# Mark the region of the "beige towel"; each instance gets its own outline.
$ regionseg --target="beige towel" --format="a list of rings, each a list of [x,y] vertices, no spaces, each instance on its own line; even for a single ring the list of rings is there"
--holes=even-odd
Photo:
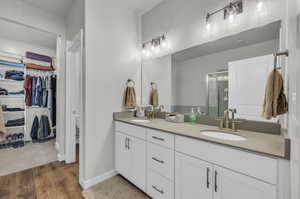
[[[276,118],[277,116],[285,113],[288,112],[288,105],[286,97],[284,93],[283,83],[283,79],[281,73],[277,70],[273,70],[269,76],[268,79],[266,87],[264,103],[263,106],[263,110],[262,117],[266,119],[271,119],[272,117]]]
[[[150,99],[150,104],[154,106],[158,106],[159,105],[158,96],[158,90],[156,88],[152,88],[151,90]]]
[[[131,109],[135,108],[136,106],[136,95],[134,87],[127,87],[125,93],[125,100],[124,104],[126,108]]]

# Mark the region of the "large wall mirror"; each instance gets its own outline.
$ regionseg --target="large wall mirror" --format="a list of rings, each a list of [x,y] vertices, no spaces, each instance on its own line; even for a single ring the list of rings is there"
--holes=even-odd
[[[150,89],[150,82],[156,82],[158,87],[160,103],[166,106],[167,111],[188,114],[192,108],[196,109],[200,109],[203,114],[213,117],[221,117],[226,109],[231,108],[236,108],[238,118],[243,119],[259,121],[266,121],[261,116],[267,79],[274,66],[274,62],[273,53],[279,51],[280,47],[281,21],[278,21],[264,26],[197,46],[175,53],[169,56],[144,61],[142,70],[143,74],[142,86],[143,90],[142,94],[143,104],[148,104]],[[278,117],[268,121],[277,122]]]

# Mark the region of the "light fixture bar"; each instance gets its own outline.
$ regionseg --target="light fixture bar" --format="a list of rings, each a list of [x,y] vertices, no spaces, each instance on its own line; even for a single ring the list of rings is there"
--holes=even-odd
[[[206,16],[206,22],[208,22],[210,17],[218,13],[223,11],[224,13],[224,19],[226,19],[229,15],[229,11],[233,10],[234,8],[235,10],[235,14],[239,14],[243,12],[243,0],[236,0],[238,1],[231,2],[227,5],[222,8],[215,10],[211,12],[208,12]]]

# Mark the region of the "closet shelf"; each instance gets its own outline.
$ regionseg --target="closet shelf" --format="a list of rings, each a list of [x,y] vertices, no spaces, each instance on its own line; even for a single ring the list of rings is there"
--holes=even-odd
[[[24,113],[26,111],[3,111],[4,114],[11,114]]]
[[[23,124],[22,126],[18,126],[6,127],[5,128],[9,130],[10,129],[18,129],[23,128],[24,130],[25,126]]]
[[[2,95],[1,94],[0,99],[6,99],[9,98],[7,99],[12,98],[25,98],[25,95]]]
[[[24,82],[24,80],[20,81],[13,80],[7,79],[0,79],[1,84],[2,83],[15,84],[23,84]]]

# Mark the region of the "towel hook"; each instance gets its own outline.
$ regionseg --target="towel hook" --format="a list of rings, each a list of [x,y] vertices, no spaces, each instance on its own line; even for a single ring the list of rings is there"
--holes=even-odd
[[[285,56],[288,57],[289,55],[289,51],[287,50],[283,52],[278,52],[273,54],[274,58],[274,70],[277,69],[277,57],[281,56]]]
[[[153,88],[157,88],[158,85],[156,84],[158,83],[152,82],[150,83],[152,88],[155,89]]]
[[[128,88],[129,87],[135,87],[135,81],[131,79],[128,79],[126,84]],[[132,85],[130,85],[131,82]]]

